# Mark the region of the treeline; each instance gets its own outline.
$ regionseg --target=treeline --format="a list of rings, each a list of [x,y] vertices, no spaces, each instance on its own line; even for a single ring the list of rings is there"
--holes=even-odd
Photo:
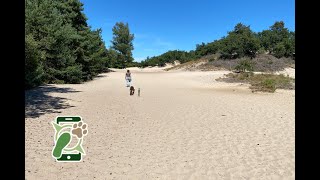
[[[196,49],[188,52],[182,51],[169,51],[159,56],[148,58],[141,62],[141,66],[153,66],[157,65],[161,66],[167,63],[171,63],[175,60],[182,60],[182,63],[188,61],[208,55],[215,54],[220,54],[219,58],[224,59],[233,59],[237,58],[246,57],[254,58],[258,54],[266,53],[271,54],[278,58],[285,57],[290,57],[294,58],[295,48],[295,32],[292,32],[287,29],[283,21],[276,21],[268,30],[264,30],[261,32],[256,33],[251,30],[250,27],[239,23],[234,27],[233,31],[229,32],[227,36],[215,41],[207,43],[197,44]]]
[[[173,50],[174,51],[169,51],[159,56],[155,56],[150,58],[148,56],[146,60],[140,62],[140,66],[142,67],[153,66],[164,66],[166,62],[167,63],[172,63],[176,60],[177,60],[181,63],[196,59],[197,57],[194,50],[189,52],[185,51]]]
[[[104,71],[107,66],[107,51],[101,37],[101,29],[91,30],[86,21],[87,19],[82,12],[83,8],[83,4],[78,0],[26,0],[25,23],[25,88],[37,86],[43,83],[77,83],[91,79],[99,73]]]
[[[25,11],[25,88],[28,89],[42,84],[51,83],[78,83],[92,79],[98,74],[105,71],[110,67],[125,67],[127,63],[132,63],[132,52],[133,48],[132,44],[133,36],[129,31],[128,25],[121,22],[116,24],[113,29],[113,37],[111,49],[106,48],[101,36],[102,29],[93,30],[88,26],[86,17],[83,12],[83,4],[78,0],[26,0]]]

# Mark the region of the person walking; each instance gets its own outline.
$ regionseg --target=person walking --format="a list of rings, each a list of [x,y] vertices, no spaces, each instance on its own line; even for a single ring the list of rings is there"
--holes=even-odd
[[[125,77],[126,82],[126,86],[129,87],[130,87],[132,79],[130,70],[127,70]]]

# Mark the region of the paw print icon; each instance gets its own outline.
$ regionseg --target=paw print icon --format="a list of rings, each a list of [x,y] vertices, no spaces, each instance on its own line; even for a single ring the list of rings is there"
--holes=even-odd
[[[79,138],[83,138],[81,137],[87,134],[87,128],[86,130],[87,124],[85,124],[81,122],[78,123],[73,125],[73,127],[72,134],[77,136]]]
[[[52,151],[52,155],[56,160],[58,162],[78,162],[82,160],[82,155],[86,155],[86,154],[82,146],[83,140],[84,142],[84,138],[88,133],[88,125],[81,120],[83,119],[79,116],[58,116],[52,123],[55,130],[54,141],[54,146]],[[73,143],[74,147],[68,147],[72,145]]]

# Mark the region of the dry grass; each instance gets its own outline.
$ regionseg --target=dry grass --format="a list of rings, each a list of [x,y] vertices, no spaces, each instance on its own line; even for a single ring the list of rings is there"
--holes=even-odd
[[[251,72],[246,72],[242,73],[231,73],[227,74],[225,78],[221,78],[217,79],[218,81],[231,82],[237,82],[248,83],[251,85],[250,90],[251,88],[253,92],[257,91],[268,92],[275,92],[276,89],[294,89],[295,87],[294,79],[287,76],[282,75],[282,74],[278,75],[272,74],[255,74]]]
[[[289,58],[284,58],[284,57],[279,59],[271,55],[263,54],[259,54],[261,55],[257,55],[257,57],[252,59],[253,71],[260,72],[272,72],[281,71],[285,69],[286,67],[290,67],[294,68],[295,66],[295,62],[293,59]],[[198,66],[197,69],[200,70],[204,71],[219,70],[228,70],[232,71],[232,70],[236,69],[237,65],[246,58],[239,58],[237,59],[218,59],[210,60],[206,63]]]
[[[230,71],[235,70],[238,65],[246,58],[230,59],[219,59],[219,54],[215,54],[211,55],[208,55],[201,58],[200,59],[191,61],[165,69],[167,71],[180,69],[184,69],[190,71],[194,71],[198,70],[203,71],[224,70],[228,70]],[[284,70],[287,67],[295,68],[295,62],[293,59],[284,57],[279,59],[271,55],[265,54],[260,54],[251,60],[253,68],[253,71],[260,72],[275,72]]]

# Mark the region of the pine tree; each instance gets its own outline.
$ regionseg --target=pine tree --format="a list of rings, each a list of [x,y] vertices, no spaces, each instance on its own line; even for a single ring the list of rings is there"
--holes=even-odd
[[[118,53],[118,57],[117,57],[120,68],[125,68],[127,64],[133,62],[132,51],[134,49],[132,41],[134,40],[134,35],[130,33],[129,27],[128,23],[124,24],[123,22],[117,22],[113,28],[112,30],[113,32],[113,40],[111,41],[112,45],[112,49],[113,49]]]

